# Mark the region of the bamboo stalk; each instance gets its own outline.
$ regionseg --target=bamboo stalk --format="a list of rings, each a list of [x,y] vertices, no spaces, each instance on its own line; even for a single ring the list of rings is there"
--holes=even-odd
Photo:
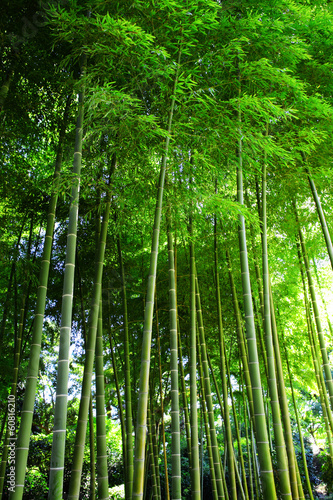
[[[132,495],[133,479],[133,435],[132,410],[131,387],[131,377],[130,354],[129,337],[128,322],[127,299],[125,275],[120,238],[118,234],[117,243],[119,262],[121,277],[121,282],[123,301],[124,333],[124,357],[125,379],[125,415],[126,437],[126,472],[125,476],[126,480],[125,482],[126,498],[131,499]]]
[[[235,471],[234,464],[232,440],[232,435],[230,421],[228,399],[228,391],[227,387],[225,351],[224,344],[224,336],[222,320],[220,289],[219,278],[218,253],[217,234],[217,222],[215,216],[214,223],[214,267],[215,275],[216,297],[218,321],[220,356],[220,368],[224,406],[224,416],[226,436],[226,440],[228,444],[228,463],[230,486],[230,498],[233,500],[237,500],[237,493]]]
[[[205,390],[204,377],[201,356],[200,343],[199,334],[197,334],[198,354],[198,363],[200,383],[200,387],[201,389],[200,394],[200,398],[202,414],[204,421],[205,430],[207,442],[207,449],[208,453],[210,474],[212,491],[212,495],[214,500],[218,500],[218,493],[217,488],[215,471],[213,453],[209,425],[207,407]],[[201,452],[203,455],[203,448]]]
[[[268,438],[262,393],[260,371],[259,366],[255,328],[253,313],[251,288],[249,271],[245,225],[245,220],[243,215],[239,213],[239,244],[242,279],[243,297],[245,316],[245,321],[249,361],[249,368],[253,395],[254,415],[258,453],[260,465],[260,473],[262,481],[263,491],[264,497],[276,500],[276,492],[271,458]],[[238,153],[237,178],[237,200],[243,206],[243,185],[242,162],[242,133],[239,129]],[[239,128],[241,120],[239,110]]]
[[[300,227],[296,208],[296,204],[294,204],[295,213],[296,217],[296,222],[299,229],[299,235],[303,256],[310,294],[313,309],[318,337],[319,341],[322,360],[324,370],[326,379],[326,383],[330,401],[331,410],[333,411],[333,383],[331,371],[329,364],[328,356],[324,337],[320,319],[319,310],[317,303],[315,291],[311,273],[303,235]]]
[[[97,331],[95,360],[96,380],[96,421],[97,461],[98,500],[109,500],[108,486],[108,471],[107,454],[106,431],[105,399],[104,376],[103,345],[103,333],[102,310],[102,301],[100,298],[99,307],[99,313]]]
[[[170,108],[168,124],[168,135],[166,139],[164,153],[161,164],[158,192],[156,203],[154,225],[148,282],[146,301],[143,338],[139,387],[139,394],[135,446],[134,472],[133,479],[133,500],[137,498],[141,499],[143,495],[144,479],[144,464],[145,452],[146,430],[146,420],[148,401],[149,373],[150,365],[150,353],[154,304],[154,295],[156,279],[157,261],[163,193],[167,159],[175,102],[175,95],[178,79],[178,75],[181,57],[181,52],[179,52],[174,83],[173,95]]]
[[[218,494],[218,498],[225,499],[222,478],[222,471],[221,462],[216,435],[215,426],[215,421],[211,390],[207,357],[207,351],[203,321],[200,295],[198,279],[196,274],[195,284],[196,288],[196,301],[199,335],[201,351],[201,357],[204,379],[205,395],[207,407],[212,450],[213,454],[215,474],[217,488]],[[232,465],[230,469],[230,474],[233,469],[233,461],[231,457]]]
[[[78,499],[80,493],[81,479],[87,423],[89,408],[89,403],[95,352],[99,310],[102,288],[102,282],[103,268],[107,234],[111,203],[111,192],[108,188],[106,196],[106,200],[97,252],[96,250],[94,281],[89,321],[89,329],[87,337],[87,346],[84,367],[82,386],[74,449],[71,477],[69,487],[69,499],[74,500]],[[116,166],[116,156],[114,152],[110,163],[109,176],[109,183]]]
[[[170,228],[170,219],[167,227],[168,249],[169,275],[169,301],[170,335],[170,347],[171,355],[170,359],[171,379],[171,415],[172,437],[172,500],[181,500],[181,462],[180,439],[179,404],[178,379],[178,354],[177,331],[177,305],[176,286],[174,258],[173,237]]]

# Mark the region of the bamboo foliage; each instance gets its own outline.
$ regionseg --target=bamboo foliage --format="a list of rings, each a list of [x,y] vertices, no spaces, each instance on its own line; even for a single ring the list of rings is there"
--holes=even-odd
[[[299,380],[300,393],[291,388],[300,438],[302,433],[297,413],[299,403],[313,405],[306,417],[312,437],[324,443],[322,479],[333,464],[333,385],[329,352],[305,245],[316,263],[327,253],[314,205],[317,210],[330,257],[332,252],[328,227],[315,183],[329,204],[331,197],[330,140],[333,128],[328,55],[333,49],[332,13],[323,1],[309,6],[299,0],[270,8],[267,2],[230,5],[212,0],[163,0],[159,2],[90,2],[34,6],[34,1],[24,8],[22,36],[12,34],[21,26],[20,8],[10,5],[1,44],[0,93],[1,164],[0,203],[1,247],[0,300],[3,311],[0,329],[0,393],[0,439],[2,446],[0,489],[15,468],[6,466],[9,432],[21,421],[16,451],[16,487],[10,498],[78,499],[90,490],[90,500],[109,498],[109,487],[124,478],[125,500],[202,499],[212,492],[213,499],[250,500],[305,499],[311,476],[304,479],[295,454],[290,408],[273,301],[278,299],[279,329],[288,336],[290,379]],[[78,73],[79,108],[73,174],[66,154],[71,140],[66,130],[61,99],[68,94]],[[64,149],[64,166],[61,179],[57,173],[51,190],[53,148],[61,119],[64,123],[59,139],[59,150]],[[292,265],[296,225],[300,241],[302,283]],[[295,193],[304,210],[307,233],[290,213]],[[51,200],[44,247],[34,238],[46,217],[49,196]],[[15,415],[11,414],[4,400],[18,388]],[[108,278],[108,303],[101,309],[102,279]],[[111,451],[116,474],[109,478],[107,454]],[[317,277],[319,289],[327,266],[321,259]],[[228,264],[219,263],[218,246],[221,239]],[[108,334],[111,349],[104,358],[103,340]],[[83,51],[89,61],[88,75],[80,60]],[[52,459],[37,470],[44,452]],[[302,454],[309,453],[309,441],[303,440]],[[54,217],[58,190],[62,203]],[[262,192],[258,174],[263,157]],[[55,226],[52,267],[49,256]],[[168,207],[163,218],[163,198],[167,195]],[[49,266],[51,283],[45,307]],[[58,367],[56,363],[56,342],[60,342]],[[111,170],[112,181],[106,186],[107,169]],[[96,376],[96,404],[91,384]],[[35,272],[41,267],[38,292]],[[45,384],[36,391],[39,374]],[[32,321],[37,290],[37,316]],[[330,298],[321,299],[330,312]],[[305,354],[299,367],[298,351]],[[14,366],[13,388],[9,373]],[[151,337],[155,320],[157,337]],[[44,22],[37,26],[41,10]],[[317,431],[313,421],[323,423]],[[247,246],[250,227],[251,249]],[[313,399],[319,398],[322,411]],[[322,44],[327,55],[317,49]]]

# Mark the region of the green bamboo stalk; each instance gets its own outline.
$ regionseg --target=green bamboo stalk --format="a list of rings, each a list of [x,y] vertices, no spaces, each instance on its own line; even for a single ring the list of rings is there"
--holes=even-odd
[[[163,193],[167,159],[175,102],[175,95],[178,79],[178,75],[181,57],[181,53],[179,51],[174,84],[173,95],[169,114],[168,129],[168,136],[165,143],[164,154],[162,158],[161,165],[158,191],[155,214],[152,244],[145,310],[140,374],[139,389],[139,394],[135,444],[133,486],[133,500],[137,498],[141,499],[143,495],[144,479],[144,466],[146,434],[146,423],[148,400],[149,374],[150,366],[150,353],[154,304],[154,295],[156,279],[157,261],[159,242],[160,223],[161,217]]]
[[[210,474],[212,491],[212,495],[214,500],[218,500],[218,493],[217,488],[215,471],[213,453],[209,425],[207,407],[206,397],[205,390],[204,377],[202,363],[200,345],[199,335],[197,332],[198,358],[198,364],[200,384],[201,391],[200,392],[200,402],[202,414],[204,421],[205,431],[207,442],[207,448],[209,463]],[[203,447],[201,450],[203,456]]]
[[[190,426],[187,397],[186,392],[186,388],[185,381],[183,360],[182,351],[182,347],[180,331],[180,326],[178,312],[177,301],[176,303],[177,327],[178,350],[179,354],[180,378],[181,388],[183,404],[184,418],[186,437],[187,449],[189,461],[189,465],[191,469],[191,447]],[[177,246],[175,243],[175,249],[174,253],[175,261],[175,292],[177,298]]]
[[[181,461],[180,438],[179,405],[178,378],[178,354],[177,331],[177,300],[176,291],[175,268],[174,260],[173,237],[170,228],[170,224],[168,224],[167,232],[168,244],[169,278],[169,307],[170,329],[170,348],[171,354],[170,359],[171,381],[171,405],[172,449],[172,500],[181,500]]]
[[[217,398],[218,399],[221,412],[221,415],[224,427],[225,427],[224,405],[222,401],[219,389],[211,361],[211,360],[209,355],[207,351],[207,357],[209,369],[212,377]],[[222,463],[222,478],[225,496],[225,497],[229,498],[225,475],[226,463],[226,459],[223,465]],[[228,448],[226,440],[225,441],[225,447],[224,451],[225,459],[227,458],[228,452]],[[234,449],[233,451],[233,457],[234,455]]]
[[[247,418],[246,406],[245,391],[243,378],[243,374],[241,374],[241,384],[242,390],[243,404],[244,420],[245,434],[247,450],[247,460],[249,471],[250,492],[250,496],[251,500],[254,500],[253,477],[252,476],[251,451],[250,450],[250,441],[248,429]]]
[[[271,322],[276,365],[276,369],[278,381],[278,387],[281,412],[284,428],[287,453],[290,480],[293,499],[298,497],[297,479],[296,472],[295,451],[292,436],[292,431],[290,419],[288,403],[285,386],[279,341],[276,324],[274,307],[271,286],[270,289],[270,304]]]
[[[328,445],[332,462],[333,466],[333,456],[332,425],[332,415],[329,404],[322,371],[320,367],[320,356],[315,336],[315,329],[309,310],[309,324],[310,322],[309,335],[310,345],[312,353],[314,366],[322,409]]]
[[[96,254],[94,282],[89,322],[89,329],[87,339],[87,346],[84,367],[80,404],[76,432],[72,470],[69,487],[69,499],[74,500],[79,498],[84,451],[89,405],[92,376],[95,353],[96,340],[99,310],[99,304],[101,296],[103,268],[107,233],[111,203],[111,192],[108,188],[106,196],[106,200],[101,229],[100,237]],[[116,165],[116,155],[113,154],[110,164],[110,170],[109,179],[111,179]]]
[[[305,476],[308,492],[310,500],[314,500],[311,483],[310,481],[308,469],[307,465],[306,456],[303,437],[298,413],[296,400],[293,387],[292,376],[289,363],[288,354],[285,342],[283,341],[284,351],[284,355],[287,367],[290,387],[291,389],[292,397],[297,425],[300,439],[300,443],[302,456],[304,467]]]
[[[11,294],[13,278],[15,279],[15,273],[17,257],[19,253],[20,242],[24,228],[26,222],[27,214],[24,214],[22,223],[20,227],[18,236],[17,241],[13,250],[12,257],[12,262],[10,274],[8,282],[6,296],[2,307],[3,311],[0,330],[0,357],[2,353],[4,337],[6,329],[7,316],[9,311],[9,302]],[[62,148],[62,138],[59,137],[59,141],[58,150],[61,143]],[[17,292],[17,286],[13,289]],[[56,160],[56,169],[58,164]]]
[[[333,337],[333,328],[328,314],[326,302],[323,295],[321,285],[318,274],[317,267],[314,257],[313,257],[312,261],[314,269],[316,279],[320,294],[321,300],[324,306],[326,315],[327,322],[331,336]]]
[[[97,461],[98,500],[108,500],[109,496],[108,489],[109,488],[108,481],[107,447],[106,442],[106,429],[105,400],[104,377],[103,344],[102,304],[102,300],[100,298],[99,307],[99,313],[97,330],[95,362],[96,378],[96,421]]]
[[[23,405],[21,415],[21,421],[16,444],[16,481],[15,492],[11,493],[10,498],[18,500],[22,498],[28,453],[35,398],[39,368],[43,324],[49,271],[56,209],[63,152],[63,146],[70,104],[70,96],[68,96],[66,103],[62,124],[60,129],[57,153],[56,158],[52,194],[49,204],[47,222],[41,266],[38,286],[32,337],[30,347],[28,370]]]
[[[298,217],[296,208],[296,204],[294,204],[296,218],[296,222],[299,229],[299,235],[307,278],[315,320],[316,327],[319,341],[323,365],[324,370],[326,379],[326,383],[329,395],[331,408],[333,411],[333,383],[332,376],[327,353],[325,341],[320,319],[319,310],[317,303],[315,291],[311,273],[303,235],[301,229],[299,225]]]
[[[240,430],[236,410],[236,406],[234,400],[232,388],[231,384],[230,367],[228,362],[226,360],[227,372],[227,376],[229,388],[233,414],[235,431],[236,431],[236,436],[238,448],[238,456],[241,467],[243,484],[245,486],[242,486],[241,480],[239,477],[239,484],[243,491],[243,496],[248,500],[249,496],[248,494],[248,490],[246,478],[245,467],[242,449],[241,442]],[[231,441],[232,451],[233,449],[233,442]],[[226,358],[226,350],[224,353],[225,360]],[[236,471],[238,474],[238,470],[236,466]],[[224,348],[225,351],[225,345]]]
[[[301,500],[305,500],[304,491],[303,492],[302,482],[296,456],[296,454],[295,452],[294,462],[295,460],[296,468],[297,482],[299,499]]]
[[[266,420],[267,424],[267,430],[270,447],[271,453],[272,456],[273,452],[273,444],[271,432],[271,423],[269,407],[270,407],[268,400],[268,395],[267,397],[265,393],[263,390],[264,403]],[[272,419],[272,425],[274,425],[273,420],[273,416]]]
[[[127,300],[125,274],[123,262],[120,237],[118,236],[117,241],[119,261],[121,276],[121,281],[123,300],[124,333],[124,356],[125,378],[125,414],[126,436],[126,475],[125,488],[126,498],[131,499],[132,495],[133,479],[133,439],[132,434],[133,434],[132,411],[131,388],[130,357],[129,335],[128,326]]]
[[[69,358],[73,295],[76,249],[77,229],[79,198],[80,174],[81,170],[82,150],[83,122],[84,110],[84,88],[79,95],[79,109],[77,121],[73,167],[74,176],[69,217],[67,243],[63,291],[60,336],[57,379],[57,386],[52,446],[49,483],[49,500],[58,500],[62,499],[64,468],[67,413],[68,386],[69,374]],[[85,73],[85,59],[82,63],[81,73],[83,77]]]
[[[180,376],[181,382],[181,387],[183,403],[184,416],[186,436],[187,448],[189,460],[189,464],[191,465],[191,446],[190,425],[188,406],[188,403],[186,393],[185,377],[184,372],[183,362],[182,349],[180,333],[180,329],[178,315],[177,317],[177,331],[179,355]]]
[[[198,438],[197,409],[197,373],[196,369],[197,363],[196,336],[196,311],[195,274],[195,262],[192,223],[190,222],[190,298],[190,413],[191,435],[191,496],[192,500],[200,500],[200,472],[199,461]]]
[[[143,497],[146,499],[147,498],[151,499],[152,497],[152,493],[150,493],[149,497],[147,497],[148,481],[148,472],[151,467],[150,463],[149,446],[149,432],[148,417],[150,418],[149,414],[148,416],[149,407],[148,406],[147,415],[147,426],[148,438],[146,442],[145,457],[145,465],[144,486],[144,493]]]
[[[158,500],[158,496],[157,481],[155,464],[154,455],[154,451],[152,435],[152,428],[151,415],[150,404],[147,409],[147,418],[148,436],[149,448],[149,452],[151,471],[153,498],[154,500]]]
[[[236,457],[235,453],[233,453],[234,467],[238,484],[239,485],[239,489],[241,500],[246,500],[245,492],[244,491],[242,481],[239,470],[238,470]]]
[[[226,255],[229,274],[230,285],[231,289],[235,316],[238,341],[242,362],[247,394],[249,405],[251,417],[254,423],[254,413],[253,398],[251,382],[248,361],[248,357],[245,344],[240,312],[238,302],[236,288],[234,282],[232,269],[230,255],[228,250],[226,250]]]
[[[23,286],[23,291],[21,303],[19,323],[18,327],[15,328],[14,347],[14,362],[12,380],[10,394],[11,401],[15,402],[17,389],[18,377],[21,356],[22,344],[22,340],[25,327],[31,283],[31,279],[28,275],[27,266],[25,272],[25,276]],[[10,431],[7,423],[7,426],[1,459],[0,476],[0,499],[2,498],[3,492],[5,475],[9,449],[9,445],[13,445],[14,435],[13,431]],[[27,251],[27,260],[30,261],[31,255],[31,249],[33,230],[33,218],[31,216],[29,237]],[[11,427],[16,429],[16,413],[15,415],[15,420],[11,422]],[[37,251],[38,245],[38,239],[35,247]],[[15,282],[15,293],[17,287]],[[16,319],[15,321],[15,327],[16,325]],[[8,408],[8,403],[6,408]]]
[[[306,164],[306,159],[305,155],[302,151],[301,153],[305,167],[305,171],[307,175],[310,187],[316,206],[317,211],[325,240],[328,253],[332,268],[333,270],[333,247],[324,212],[321,205],[320,198],[319,198],[315,184],[311,176],[308,168]]]
[[[167,464],[167,460],[166,443],[165,437],[164,414],[163,391],[162,373],[161,350],[160,344],[159,321],[158,316],[157,297],[157,293],[155,288],[156,317],[157,341],[158,360],[159,376],[159,389],[160,395],[161,417],[161,433],[163,448],[163,455],[165,475],[165,488],[166,500],[170,500],[169,485]],[[160,482],[160,476],[158,473],[158,482]]]
[[[196,304],[198,321],[200,345],[201,349],[201,359],[204,377],[205,394],[208,414],[212,450],[213,454],[216,483],[218,494],[218,498],[225,499],[222,477],[222,472],[221,459],[218,446],[215,428],[215,420],[212,397],[207,357],[207,351],[203,321],[200,295],[198,279],[196,274],[195,280],[196,292]],[[232,465],[229,470],[230,474],[234,472],[233,465],[233,459],[231,458]],[[235,484],[231,481],[231,485],[236,489]],[[230,463],[228,463],[228,464],[230,468]]]
[[[254,415],[258,453],[260,465],[260,474],[262,482],[264,498],[268,498],[271,500],[276,500],[276,492],[268,439],[262,394],[260,372],[258,359],[257,346],[253,313],[251,288],[249,270],[244,216],[239,213],[239,243],[242,279],[244,309],[245,313],[245,321],[249,361],[249,368],[253,395],[254,409]],[[238,202],[242,205],[244,204],[243,197],[242,153],[242,139],[241,130],[239,130],[238,156],[237,179],[237,196]],[[239,113],[239,123],[240,121],[240,111]]]
[[[273,427],[278,468],[278,474],[280,481],[280,489],[282,497],[291,499],[298,500],[298,492],[297,488],[291,489],[287,456],[285,443],[282,426],[276,376],[272,332],[271,315],[269,277],[268,258],[267,231],[267,202],[266,195],[267,173],[266,158],[262,170],[262,253],[263,275],[264,309],[264,325],[268,372],[269,373],[268,384],[269,388],[273,422]]]
[[[161,485],[160,481],[159,462],[159,449],[157,435],[157,429],[158,423],[155,421],[154,414],[155,416],[153,404],[152,405],[152,411],[151,415],[152,427],[152,434],[153,450],[153,454],[155,466],[156,479],[157,485],[157,495],[158,500],[162,499],[161,498]]]
[[[95,500],[96,494],[95,483],[96,479],[95,468],[95,450],[94,427],[94,421],[92,399],[92,394],[90,394],[89,411],[89,434],[90,456],[90,500]],[[86,326],[85,311],[80,270],[79,254],[78,252],[76,258],[77,264],[76,268],[78,277],[78,284],[79,290],[81,311],[82,323],[82,328],[84,344],[84,348],[86,349],[87,334],[86,330]]]
[[[258,350],[259,348],[259,358],[263,359],[264,370],[266,378],[266,382],[268,381],[269,377],[267,357],[265,346],[263,331],[264,327],[264,316],[261,315],[261,307],[259,308],[260,312],[259,315],[258,309],[256,305],[256,300],[253,295],[253,306],[256,330],[259,343]],[[253,253],[255,253],[255,249],[254,251]]]
[[[328,441],[330,441],[330,432],[333,432],[333,416],[330,407],[322,371],[320,365],[317,343],[315,337],[315,324],[314,326],[310,308],[305,281],[300,244],[297,238],[296,240],[298,258],[303,288],[303,292],[308,331],[309,341],[318,389],[323,412],[324,420],[326,429],[331,429],[328,435]],[[329,425],[327,420],[327,419],[329,420]]]
[[[216,216],[214,222],[214,257],[216,296],[218,320],[220,355],[220,369],[222,384],[222,389],[224,405],[224,418],[226,435],[226,439],[228,447],[228,464],[230,484],[230,498],[233,500],[237,500],[237,493],[235,472],[233,455],[232,436],[229,411],[227,382],[225,364],[226,366],[224,343],[224,336],[222,320],[221,301],[220,293],[219,274],[218,255],[217,232],[216,228],[217,226]]]
[[[109,341],[110,345],[111,361],[114,375],[114,379],[116,387],[116,391],[118,403],[119,417],[121,423],[122,443],[122,451],[123,459],[125,474],[125,484],[126,482],[126,472],[127,468],[126,459],[126,447],[127,449],[126,440],[127,436],[126,435],[126,427],[124,414],[123,407],[123,401],[119,386],[117,365],[116,362],[116,357],[114,351],[114,349],[111,332],[111,328],[110,313],[109,316]],[[108,304],[110,303],[109,292],[108,293]]]
[[[262,493],[262,489],[260,481],[259,468],[255,438],[254,434],[253,423],[251,419],[250,410],[248,404],[246,408],[250,425],[251,443],[251,457],[253,469],[253,477],[255,493],[254,499],[262,499],[263,497]]]

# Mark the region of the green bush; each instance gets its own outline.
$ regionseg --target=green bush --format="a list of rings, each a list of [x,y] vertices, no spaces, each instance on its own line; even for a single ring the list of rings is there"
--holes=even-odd
[[[48,495],[48,490],[47,477],[42,473],[40,471],[37,467],[27,469],[25,487],[23,497],[24,500],[45,500]]]

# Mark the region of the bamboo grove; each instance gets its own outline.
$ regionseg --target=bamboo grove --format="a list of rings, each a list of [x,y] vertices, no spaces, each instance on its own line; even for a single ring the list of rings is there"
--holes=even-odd
[[[210,0],[58,1],[4,1],[1,10],[0,128],[1,186],[0,362],[1,384],[0,422],[1,434],[0,495],[2,499],[192,499],[235,500],[314,499],[320,488],[333,489],[333,341],[332,316],[333,250],[331,241],[333,96],[333,11],[330,1],[225,1]]]

